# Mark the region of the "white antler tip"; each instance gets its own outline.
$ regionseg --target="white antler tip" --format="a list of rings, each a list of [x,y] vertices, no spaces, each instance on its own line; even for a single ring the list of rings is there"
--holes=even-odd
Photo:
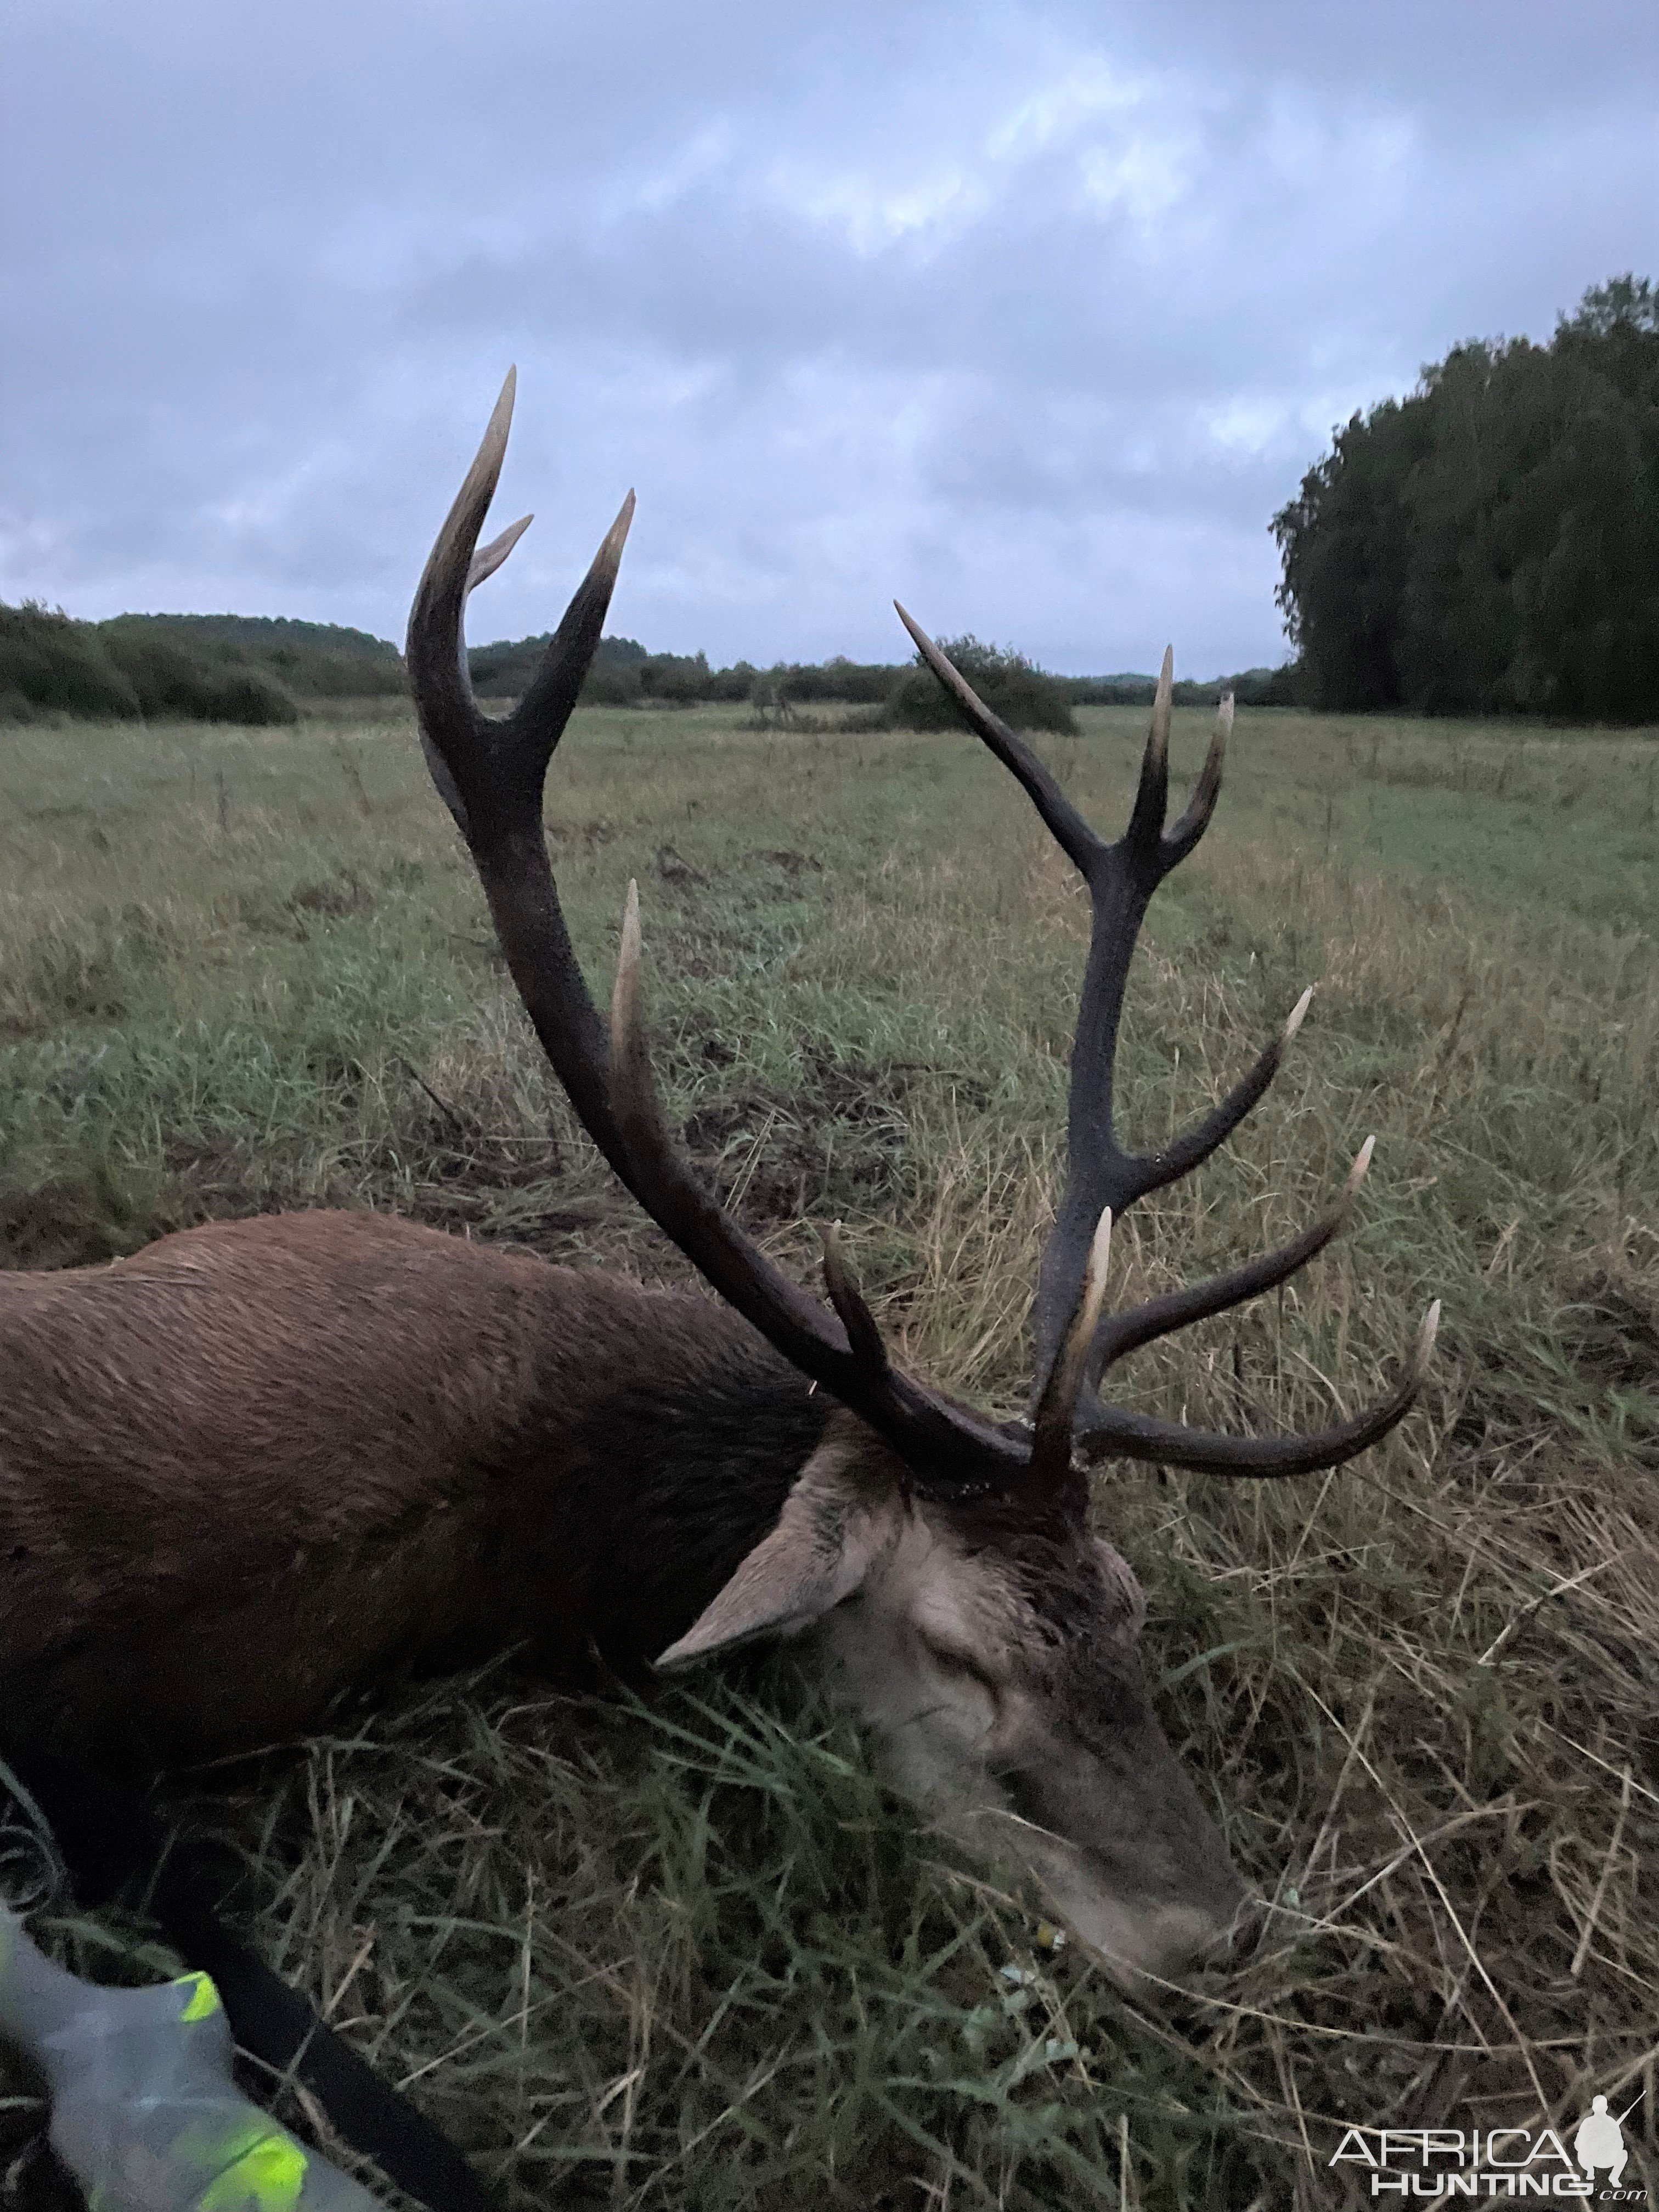
[[[1345,1199],[1351,1199],[1357,1191],[1370,1166],[1376,1142],[1376,1135],[1372,1134],[1367,1137],[1356,1156],[1350,1171],[1346,1188]]]
[[[1112,1209],[1109,1206],[1103,1209],[1092,1237],[1088,1265],[1091,1280],[1103,1278],[1109,1264],[1113,1221]]]
[[[1425,1366],[1432,1352],[1437,1334],[1442,1311],[1442,1301],[1437,1298],[1428,1309],[1420,1328],[1415,1363],[1419,1371]]]
[[[637,966],[641,950],[641,930],[638,887],[636,879],[630,879],[625,901],[619,957],[619,968]]]
[[[1314,987],[1310,985],[1305,988],[1287,1018],[1282,1036],[1282,1044],[1288,1045],[1294,1037],[1303,1023],[1309,1010],[1314,993]]]
[[[1091,1340],[1104,1303],[1108,1280],[1112,1224],[1112,1212],[1109,1206],[1102,1212],[1091,1243],[1082,1291],[1073,1327],[1073,1341],[1080,1351]]]

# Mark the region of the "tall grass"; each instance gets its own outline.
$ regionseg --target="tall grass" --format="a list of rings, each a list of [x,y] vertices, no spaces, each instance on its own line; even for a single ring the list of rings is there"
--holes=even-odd
[[[1214,1098],[1308,981],[1316,1006],[1274,1090],[1221,1159],[1131,1216],[1113,1251],[1124,1298],[1261,1247],[1307,1216],[1373,1129],[1379,1149],[1353,1233],[1278,1298],[1135,1356],[1118,1387],[1133,1404],[1216,1425],[1319,1421],[1377,1386],[1431,1295],[1446,1301],[1443,1348],[1419,1412],[1357,1467],[1307,1482],[1254,1485],[1121,1468],[1099,1479],[1097,1517],[1143,1574],[1164,1717],[1271,1907],[1256,1953],[1224,1990],[1177,2015],[1138,2009],[879,1793],[849,1732],[775,1663],[637,1699],[576,1703],[504,1669],[345,1710],[315,1743],[168,1785],[168,1801],[231,1838],[249,1867],[240,1908],[268,1954],[499,2179],[510,2206],[1324,2206],[1368,2195],[1363,2170],[1328,2165],[1344,2128],[1573,2124],[1598,2088],[1631,2116],[1628,2185],[1654,2187],[1659,2012],[1659,881],[1653,737],[1244,716],[1210,837],[1156,900],[1130,991],[1121,1091],[1129,1134],[1155,1139]],[[313,726],[255,736],[189,730],[17,732],[0,767],[0,1239],[15,1265],[95,1260],[190,1220],[272,1206],[366,1203],[596,1263],[684,1273],[608,1181],[543,1071],[496,960],[476,887],[404,729]],[[965,736],[747,733],[711,712],[651,717],[582,713],[554,767],[548,813],[574,933],[602,988],[628,876],[641,876],[653,1012],[671,1101],[693,1151],[776,1252],[806,1268],[805,1217],[837,1214],[902,1356],[999,1407],[1021,1401],[1024,1308],[1049,1213],[1086,905],[1007,779]],[[1123,819],[1144,718],[1092,708],[1049,757],[1103,827]],[[33,1891],[60,1945],[111,1972],[143,1967],[140,1923],[76,1922],[19,1832],[8,1886]],[[0,2122],[39,2178],[27,2100]],[[1196,766],[1203,731],[1178,716],[1175,756]]]

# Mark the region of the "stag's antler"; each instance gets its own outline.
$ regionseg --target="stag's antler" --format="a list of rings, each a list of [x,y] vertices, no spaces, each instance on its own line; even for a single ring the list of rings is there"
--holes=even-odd
[[[1030,1442],[942,1396],[894,1368],[831,1232],[825,1239],[824,1269],[833,1313],[781,1272],[708,1192],[673,1146],[658,1102],[642,1017],[637,892],[630,887],[609,1026],[589,997],[561,911],[541,819],[544,777],[597,647],[635,503],[630,493],[568,608],[517,709],[501,721],[483,715],[471,694],[462,631],[465,597],[512,550],[528,517],[477,554],[473,550],[502,465],[515,391],[510,372],[476,459],[438,538],[415,596],[406,653],[422,743],[437,787],[469,844],[512,975],[542,1044],[583,1123],[625,1186],[715,1289],[789,1359],[885,1435],[923,1482],[1006,1486],[1030,1473]]]
[[[1214,737],[1185,811],[1165,830],[1174,657],[1165,650],[1131,821],[1121,839],[1108,844],[1079,811],[1033,750],[988,708],[906,610],[895,603],[901,620],[965,721],[1024,787],[1046,826],[1084,878],[1091,902],[1091,932],[1071,1059],[1066,1179],[1040,1267],[1033,1310],[1038,1425],[1049,1378],[1070,1364],[1065,1338],[1083,1300],[1095,1225],[1105,1212],[1118,1218],[1138,1200],[1191,1172],[1218,1149],[1266,1091],[1312,1000],[1307,989],[1249,1070],[1211,1113],[1154,1153],[1130,1154],[1116,1140],[1114,1116],[1114,1066],[1127,978],[1140,926],[1153,890],[1200,842],[1215,808],[1234,709],[1231,694],[1222,700]],[[1375,1139],[1365,1140],[1337,1204],[1285,1246],[1227,1273],[1100,1320],[1085,1360],[1073,1443],[1091,1458],[1115,1454],[1231,1474],[1301,1474],[1341,1463],[1386,1433],[1413,1403],[1431,1351],[1441,1308],[1431,1304],[1395,1388],[1357,1416],[1316,1432],[1263,1437],[1232,1437],[1141,1416],[1101,1402],[1097,1386],[1114,1359],[1170,1332],[1242,1303],[1284,1281],[1328,1244],[1341,1225],[1369,1164]]]
[[[1224,1279],[1102,1321],[1111,1218],[1139,1196],[1195,1166],[1237,1124],[1269,1081],[1285,1039],[1278,1039],[1229,1099],[1185,1139],[1145,1161],[1121,1153],[1111,1135],[1110,1069],[1129,954],[1151,890],[1201,835],[1219,784],[1220,736],[1183,818],[1164,836],[1169,663],[1129,833],[1109,848],[1074,810],[1036,757],[988,710],[907,615],[906,625],[975,728],[1018,777],[1091,885],[1096,919],[1073,1061],[1070,1177],[1055,1235],[1044,1258],[1037,1301],[1041,1382],[1030,1437],[988,1420],[895,1368],[831,1230],[824,1231],[823,1272],[832,1313],[778,1269],[702,1185],[673,1145],[659,1105],[642,1017],[637,892],[630,886],[609,1026],[590,998],[560,908],[541,818],[545,775],[598,645],[635,505],[630,492],[514,714],[498,721],[480,713],[471,690],[462,628],[466,596],[507,558],[531,518],[475,550],[504,458],[516,386],[510,371],[474,462],[434,546],[412,607],[406,653],[422,742],[435,783],[472,853],[510,970],[543,1047],[586,1129],[629,1191],[714,1288],[787,1358],[884,1435],[922,1484],[956,1492],[1032,1482],[1080,1498],[1073,1445],[1232,1472],[1286,1473],[1339,1463],[1393,1425],[1413,1397],[1432,1334],[1433,1310],[1413,1360],[1387,1401],[1357,1419],[1305,1437],[1227,1439],[1103,1407],[1094,1388],[1111,1357],[1279,1280],[1329,1239],[1340,1214],[1317,1224],[1285,1249]]]

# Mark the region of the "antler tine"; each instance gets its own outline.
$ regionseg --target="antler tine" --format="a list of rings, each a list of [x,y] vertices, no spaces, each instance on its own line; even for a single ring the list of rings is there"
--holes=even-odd
[[[1236,717],[1234,695],[1228,691],[1218,703],[1217,723],[1205,763],[1182,816],[1162,840],[1167,867],[1172,867],[1188,854],[1206,830],[1219,794],[1226,748]]]
[[[464,611],[468,594],[503,564],[531,522],[526,515],[481,549],[474,550],[504,463],[516,392],[516,369],[509,369],[477,454],[433,546],[411,608],[405,653],[423,748],[438,788],[477,857],[510,837],[538,830],[546,767],[573,710],[600,636],[635,502],[630,491],[563,617],[515,712],[500,721],[482,715],[472,694],[464,639]]]
[[[1097,1407],[1079,1430],[1075,1446],[1088,1460],[1119,1456],[1224,1475],[1255,1478],[1304,1474],[1340,1466],[1376,1442],[1399,1423],[1414,1401],[1431,1359],[1442,1308],[1437,1299],[1428,1309],[1413,1347],[1393,1389],[1354,1416],[1316,1431],[1268,1437],[1237,1437],[1207,1431],[1110,1407]]]
[[[1098,1327],[1107,1285],[1112,1224],[1110,1209],[1102,1212],[1092,1238],[1077,1305],[1042,1388],[1035,1413],[1031,1469],[1034,1480],[1042,1488],[1058,1488],[1070,1475],[1073,1446],[1073,1432],[1079,1397],[1086,1382],[1092,1346]]]
[[[1133,1164],[1137,1171],[1136,1196],[1146,1196],[1185,1176],[1216,1152],[1262,1097],[1278,1071],[1285,1051],[1302,1024],[1313,997],[1313,986],[1308,987],[1251,1067],[1217,1106],[1156,1152],[1138,1156]]]
[[[1118,1359],[1159,1338],[1250,1300],[1289,1279],[1334,1239],[1346,1222],[1370,1164],[1376,1139],[1369,1136],[1354,1160],[1345,1186],[1334,1204],[1286,1243],[1224,1273],[1151,1298],[1108,1318],[1097,1334],[1088,1366],[1088,1384],[1097,1390],[1104,1375]]]
[[[450,750],[472,740],[478,719],[463,640],[463,611],[469,591],[501,564],[528,524],[528,517],[478,554],[472,550],[495,488],[506,451],[516,390],[516,368],[509,368],[477,453],[428,556],[411,610],[404,653],[416,704],[421,747],[440,795],[465,839],[471,832],[467,808],[449,763]]]
[[[921,655],[976,734],[1013,775],[1030,796],[1045,825],[1075,865],[1085,873],[1107,848],[1105,842],[1073,805],[1043,763],[1024,741],[985,705],[936,644],[896,599],[895,609]]]
[[[878,1325],[848,1266],[841,1242],[841,1223],[837,1220],[821,1228],[822,1262],[826,1289],[844,1329],[854,1358],[873,1371],[885,1371],[890,1364],[887,1352]]]
[[[1153,885],[1164,872],[1160,848],[1168,800],[1168,747],[1172,714],[1173,648],[1166,647],[1157,685],[1149,734],[1144,752],[1135,803],[1121,844],[1125,857],[1142,872],[1152,872]]]
[[[467,596],[496,571],[505,562],[533,520],[533,514],[526,514],[501,533],[486,546],[474,552],[469,563],[465,589]],[[461,664],[465,671],[465,665],[464,658]]]

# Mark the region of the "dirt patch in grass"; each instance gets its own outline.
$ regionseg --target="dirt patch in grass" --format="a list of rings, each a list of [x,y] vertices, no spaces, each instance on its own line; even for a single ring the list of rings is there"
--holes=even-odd
[[[111,1177],[88,1174],[79,1178],[53,1177],[0,1190],[0,1268],[56,1268],[101,1263],[141,1248],[154,1234],[150,1207]]]
[[[872,1212],[901,1190],[912,1172],[912,1104],[920,1085],[933,1092],[945,1079],[969,1109],[983,1108],[989,1087],[979,1080],[929,1065],[895,1060],[868,1064],[842,1060],[809,1046],[801,1081],[786,1090],[752,1085],[707,1098],[682,1124],[681,1139],[688,1152],[751,1226],[775,1225],[805,1218]],[[708,1040],[700,1047],[701,1056],[722,1068],[737,1057]]]
[[[1605,1382],[1630,1389],[1659,1391],[1659,1302],[1638,1285],[1602,1274],[1584,1279],[1567,1314],[1574,1352],[1582,1368]]]

